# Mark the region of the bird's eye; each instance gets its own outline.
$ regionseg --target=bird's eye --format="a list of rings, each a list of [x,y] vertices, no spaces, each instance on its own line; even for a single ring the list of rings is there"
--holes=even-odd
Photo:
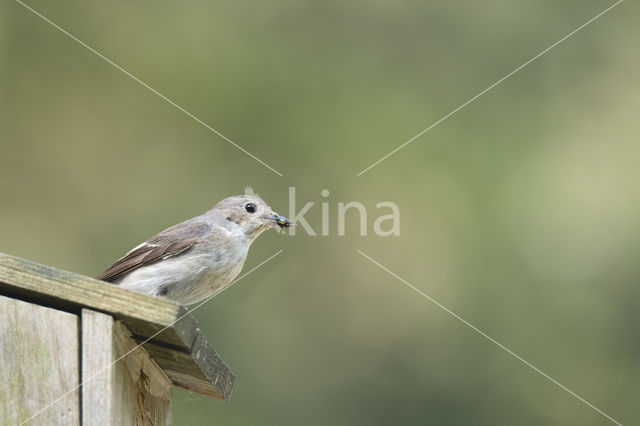
[[[255,213],[256,211],[256,205],[252,203],[247,203],[245,206],[245,210],[250,213]]]

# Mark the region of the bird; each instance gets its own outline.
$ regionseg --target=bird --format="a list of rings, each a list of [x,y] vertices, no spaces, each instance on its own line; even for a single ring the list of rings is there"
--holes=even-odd
[[[172,226],[153,236],[128,252],[96,278],[114,284],[122,288],[152,295],[165,297],[184,305],[190,305],[206,299],[229,285],[242,269],[252,242],[265,231],[272,228],[281,230],[295,225],[292,221],[275,213],[258,195],[235,195],[221,200],[214,207],[203,214]]]

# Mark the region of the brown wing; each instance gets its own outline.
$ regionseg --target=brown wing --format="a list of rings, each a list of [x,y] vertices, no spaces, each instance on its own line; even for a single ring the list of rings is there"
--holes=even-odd
[[[152,237],[148,240],[132,250],[118,260],[104,272],[96,278],[100,280],[112,282],[118,278],[136,269],[162,259],[178,255],[188,250],[210,231],[210,225],[199,220],[192,219],[173,226]]]

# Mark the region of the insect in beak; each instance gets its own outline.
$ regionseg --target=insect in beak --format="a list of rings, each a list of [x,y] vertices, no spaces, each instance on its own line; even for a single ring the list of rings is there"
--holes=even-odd
[[[280,227],[280,229],[288,228],[294,225],[294,223],[290,220],[283,216],[275,215],[269,220],[271,220]]]

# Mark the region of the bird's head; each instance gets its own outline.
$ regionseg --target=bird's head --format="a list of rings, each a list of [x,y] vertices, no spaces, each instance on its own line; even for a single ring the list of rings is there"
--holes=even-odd
[[[278,214],[272,210],[266,202],[256,195],[236,195],[224,199],[215,205],[211,212],[221,219],[225,227],[232,229],[241,229],[249,238],[254,239],[264,231],[270,228],[282,229],[287,228],[293,225],[292,221]]]

